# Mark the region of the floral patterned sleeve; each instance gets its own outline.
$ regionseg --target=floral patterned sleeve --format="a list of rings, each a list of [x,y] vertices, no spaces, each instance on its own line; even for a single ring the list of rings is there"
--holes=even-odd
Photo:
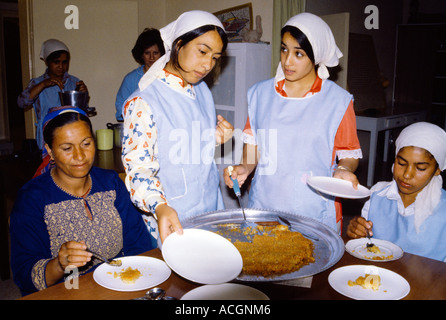
[[[152,111],[147,103],[139,97],[135,97],[127,102],[124,108],[124,124],[123,135],[122,158],[123,164],[126,171],[126,178],[125,182],[133,203],[140,209],[147,212],[155,213],[156,205],[167,203],[163,188],[158,176],[159,168],[158,156],[157,133]]]

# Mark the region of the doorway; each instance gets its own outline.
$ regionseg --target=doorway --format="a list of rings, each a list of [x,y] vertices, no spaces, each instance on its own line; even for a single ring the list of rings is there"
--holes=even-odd
[[[17,106],[17,98],[23,89],[22,82],[21,57],[20,52],[20,43],[19,20],[17,12],[7,11],[0,11],[0,29],[1,33],[0,37],[2,52],[0,52],[0,60],[2,73],[1,77],[2,83],[0,96],[2,100],[0,101],[1,117],[0,124],[3,129],[1,131],[0,144],[4,146],[0,149],[1,155],[11,153],[15,153],[22,148],[22,144],[26,136],[25,130],[24,111]]]

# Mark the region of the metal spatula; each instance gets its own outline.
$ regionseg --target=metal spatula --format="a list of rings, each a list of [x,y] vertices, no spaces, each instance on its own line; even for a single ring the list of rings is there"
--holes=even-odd
[[[238,181],[237,179],[233,179],[232,176],[233,167],[229,166],[228,168],[229,176],[233,183],[233,188],[234,192],[237,197],[239,204],[243,214],[244,220],[245,221],[241,223],[241,229],[244,229],[248,227],[252,228],[256,228],[257,224],[253,222],[248,222],[245,214],[241,199],[241,193]]]

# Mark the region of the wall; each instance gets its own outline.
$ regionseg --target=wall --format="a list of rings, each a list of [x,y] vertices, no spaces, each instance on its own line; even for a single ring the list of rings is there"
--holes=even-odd
[[[211,13],[248,3],[252,3],[253,15],[254,20],[256,15],[260,15],[262,19],[263,33],[262,41],[271,42],[272,38],[273,0],[227,0],[223,1],[205,0],[166,0],[162,1],[156,0],[138,0],[138,28],[140,32],[146,27],[150,27],[161,28],[177,18],[182,12],[193,10],[203,10]]]
[[[230,0],[220,1],[198,0],[166,0],[167,6],[169,9],[166,13],[167,22],[173,21],[183,12],[196,9],[208,11],[213,13],[222,10],[248,3],[252,3],[253,19],[255,20],[256,15],[260,15],[262,19],[262,23],[263,35],[261,40],[267,42],[271,42],[272,40],[273,3],[273,0]],[[255,22],[253,26],[255,29]]]
[[[138,6],[138,34],[142,32],[145,28],[149,27],[154,28],[161,28],[167,24],[166,13],[168,7],[169,9],[169,0],[137,0]],[[133,40],[136,41],[136,38]]]
[[[20,0],[19,5],[21,14],[22,42],[23,46],[22,53],[24,74],[23,81],[25,86],[28,82],[30,77],[40,76],[45,70],[45,65],[39,58],[41,44],[48,38],[57,38],[65,41],[72,54],[70,73],[82,79],[88,86],[91,98],[90,105],[97,109],[98,114],[91,119],[95,129],[104,128],[107,122],[115,122],[114,111],[115,98],[123,77],[137,66],[131,55],[130,51],[134,44],[139,33],[146,27],[161,28],[178,17],[182,12],[197,9],[213,12],[247,3],[239,0],[229,0],[222,2],[203,0],[96,0],[92,1],[84,0]],[[252,0],[253,16],[262,15],[263,33],[262,41],[271,41],[272,35],[272,0]],[[72,4],[78,6],[80,13],[80,30],[67,30],[64,26],[64,20],[69,15],[64,13],[65,6]],[[27,137],[32,139],[34,129],[32,125],[34,114],[32,110],[26,113],[27,129]]]
[[[138,33],[138,20],[129,18],[137,15],[137,1],[123,0],[34,0],[32,1],[21,1],[21,7],[26,2],[29,7],[28,15],[29,27],[28,34],[30,67],[28,77],[37,77],[44,73],[46,66],[39,56],[42,43],[49,38],[55,38],[65,42],[70,50],[71,58],[69,73],[76,76],[85,82],[89,90],[90,96],[90,106],[97,108],[97,115],[90,118],[95,129],[105,128],[107,122],[115,122],[115,97],[124,75],[137,66],[130,53]],[[79,29],[66,29],[65,20],[69,14],[64,13],[67,5],[76,5],[79,10]],[[22,53],[22,63],[27,66],[26,53]],[[29,79],[23,79],[24,86],[28,84]]]

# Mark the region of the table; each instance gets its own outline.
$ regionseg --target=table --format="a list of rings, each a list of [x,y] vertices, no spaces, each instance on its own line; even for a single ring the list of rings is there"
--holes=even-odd
[[[356,116],[356,122],[357,130],[368,131],[370,132],[370,139],[369,154],[368,167],[367,186],[370,187],[374,184],[374,174],[376,159],[376,152],[379,132],[385,131],[383,161],[387,163],[389,140],[389,133],[391,129],[403,127],[417,122],[424,121],[426,117],[426,112],[412,112],[410,113],[406,113],[394,115],[389,115],[378,117]]]
[[[411,287],[410,293],[403,299],[408,300],[446,300],[446,263],[406,253],[399,260],[388,262],[379,262],[367,261],[356,258],[346,252],[337,264],[328,270],[313,276],[311,288],[307,288],[281,285],[267,282],[252,282],[247,284],[262,291],[272,300],[343,300],[350,299],[335,291],[328,283],[328,276],[334,269],[348,265],[373,265],[394,271],[406,279]],[[79,289],[66,289],[63,283],[58,284],[36,293],[23,297],[22,300],[127,300],[143,296],[147,290],[132,292],[119,292],[104,288],[95,282],[91,272],[79,278]],[[166,290],[168,295],[179,299],[186,293],[200,285],[182,278],[172,271],[170,278],[158,286]],[[162,259],[162,255],[159,249],[154,249],[142,255]]]

